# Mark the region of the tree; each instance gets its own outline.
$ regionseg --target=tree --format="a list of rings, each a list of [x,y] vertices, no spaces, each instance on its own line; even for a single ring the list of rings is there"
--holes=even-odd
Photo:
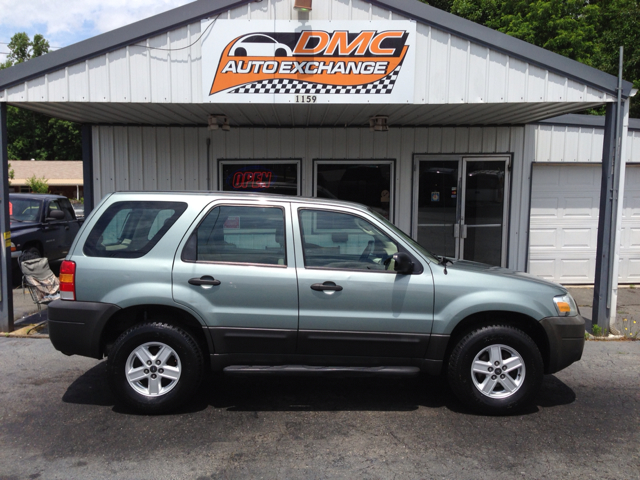
[[[8,163],[8,185],[11,186],[11,180],[14,179],[15,172],[14,171],[11,167],[11,163]]]
[[[41,160],[59,160],[80,159],[82,155],[80,130],[78,125],[72,122],[57,119],[35,112],[8,106],[7,124],[8,132],[8,158],[16,160],[33,158]],[[36,34],[32,41],[26,33],[21,32],[14,35],[8,45],[9,53],[6,61],[0,65],[0,69],[7,68],[45,54],[49,51],[49,43],[42,35]]]
[[[37,193],[44,194],[48,193],[49,190],[48,181],[45,177],[37,178],[35,174],[26,180],[27,185],[33,193]]]

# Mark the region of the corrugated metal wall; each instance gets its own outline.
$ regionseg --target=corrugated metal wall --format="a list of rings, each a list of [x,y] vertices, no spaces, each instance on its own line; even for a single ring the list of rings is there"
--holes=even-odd
[[[395,216],[398,226],[409,233],[411,226],[412,171],[414,154],[462,153],[479,154],[513,153],[513,188],[509,264],[515,266],[525,242],[520,241],[521,219],[520,209],[529,206],[521,204],[520,192],[523,181],[523,166],[524,127],[418,128],[393,129],[385,133],[372,132],[367,129],[336,129],[238,128],[227,132],[185,127],[129,127],[95,126],[93,130],[94,190],[96,203],[106,194],[118,190],[207,190],[207,138],[211,138],[210,173],[211,189],[218,189],[218,159],[301,159],[301,189],[303,195],[312,195],[313,159],[396,159]]]
[[[46,75],[0,92],[0,100],[19,102],[105,102],[202,103],[201,45],[198,40],[201,32],[201,23],[197,22]],[[443,104],[527,102],[598,102],[615,100],[612,96],[528,63],[423,24],[418,24],[417,53],[415,68],[415,104]],[[309,20],[405,20],[405,18],[360,0],[322,0],[308,14]],[[239,7],[220,17],[230,19],[271,19],[290,20],[300,18],[292,8],[292,0],[266,0]],[[486,122],[499,121],[501,113],[497,112],[497,118]],[[461,121],[463,125],[471,121]]]
[[[589,163],[602,161],[604,134],[604,128],[568,126],[560,125],[535,125],[535,162],[568,162]],[[628,130],[625,152],[626,161],[630,163],[640,162],[640,131]]]

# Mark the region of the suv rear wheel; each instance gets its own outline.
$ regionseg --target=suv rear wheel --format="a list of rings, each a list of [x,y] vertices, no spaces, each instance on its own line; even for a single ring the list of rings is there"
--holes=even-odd
[[[107,363],[107,373],[110,386],[116,398],[117,403],[143,413],[162,413],[174,409],[190,398],[200,383],[203,371],[203,355],[195,339],[186,330],[164,323],[154,322],[137,325],[124,332],[116,341],[109,355]]]
[[[480,328],[464,336],[455,346],[450,356],[448,366],[448,379],[451,387],[458,398],[471,408],[485,414],[502,415],[514,412],[527,405],[533,398],[539,389],[543,378],[543,362],[539,349],[533,340],[521,330],[505,325],[495,325]]]

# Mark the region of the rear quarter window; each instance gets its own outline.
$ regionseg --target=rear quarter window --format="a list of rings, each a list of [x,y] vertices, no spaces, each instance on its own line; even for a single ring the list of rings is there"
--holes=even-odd
[[[126,258],[139,258],[148,253],[166,233],[187,208],[187,204],[183,202],[128,201],[115,203],[108,207],[94,226],[86,240],[83,250],[85,255],[93,257]]]

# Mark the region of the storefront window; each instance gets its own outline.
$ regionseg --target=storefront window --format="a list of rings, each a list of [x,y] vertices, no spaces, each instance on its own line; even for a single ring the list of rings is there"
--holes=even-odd
[[[359,162],[347,161],[328,161],[316,160],[315,165],[315,197],[330,198],[356,202],[366,205],[392,221],[391,215],[393,210],[393,161],[363,161]]]
[[[265,161],[220,161],[220,189],[224,191],[259,193],[267,193],[296,196],[300,194],[299,179],[300,162],[296,160],[288,161],[269,160]]]

